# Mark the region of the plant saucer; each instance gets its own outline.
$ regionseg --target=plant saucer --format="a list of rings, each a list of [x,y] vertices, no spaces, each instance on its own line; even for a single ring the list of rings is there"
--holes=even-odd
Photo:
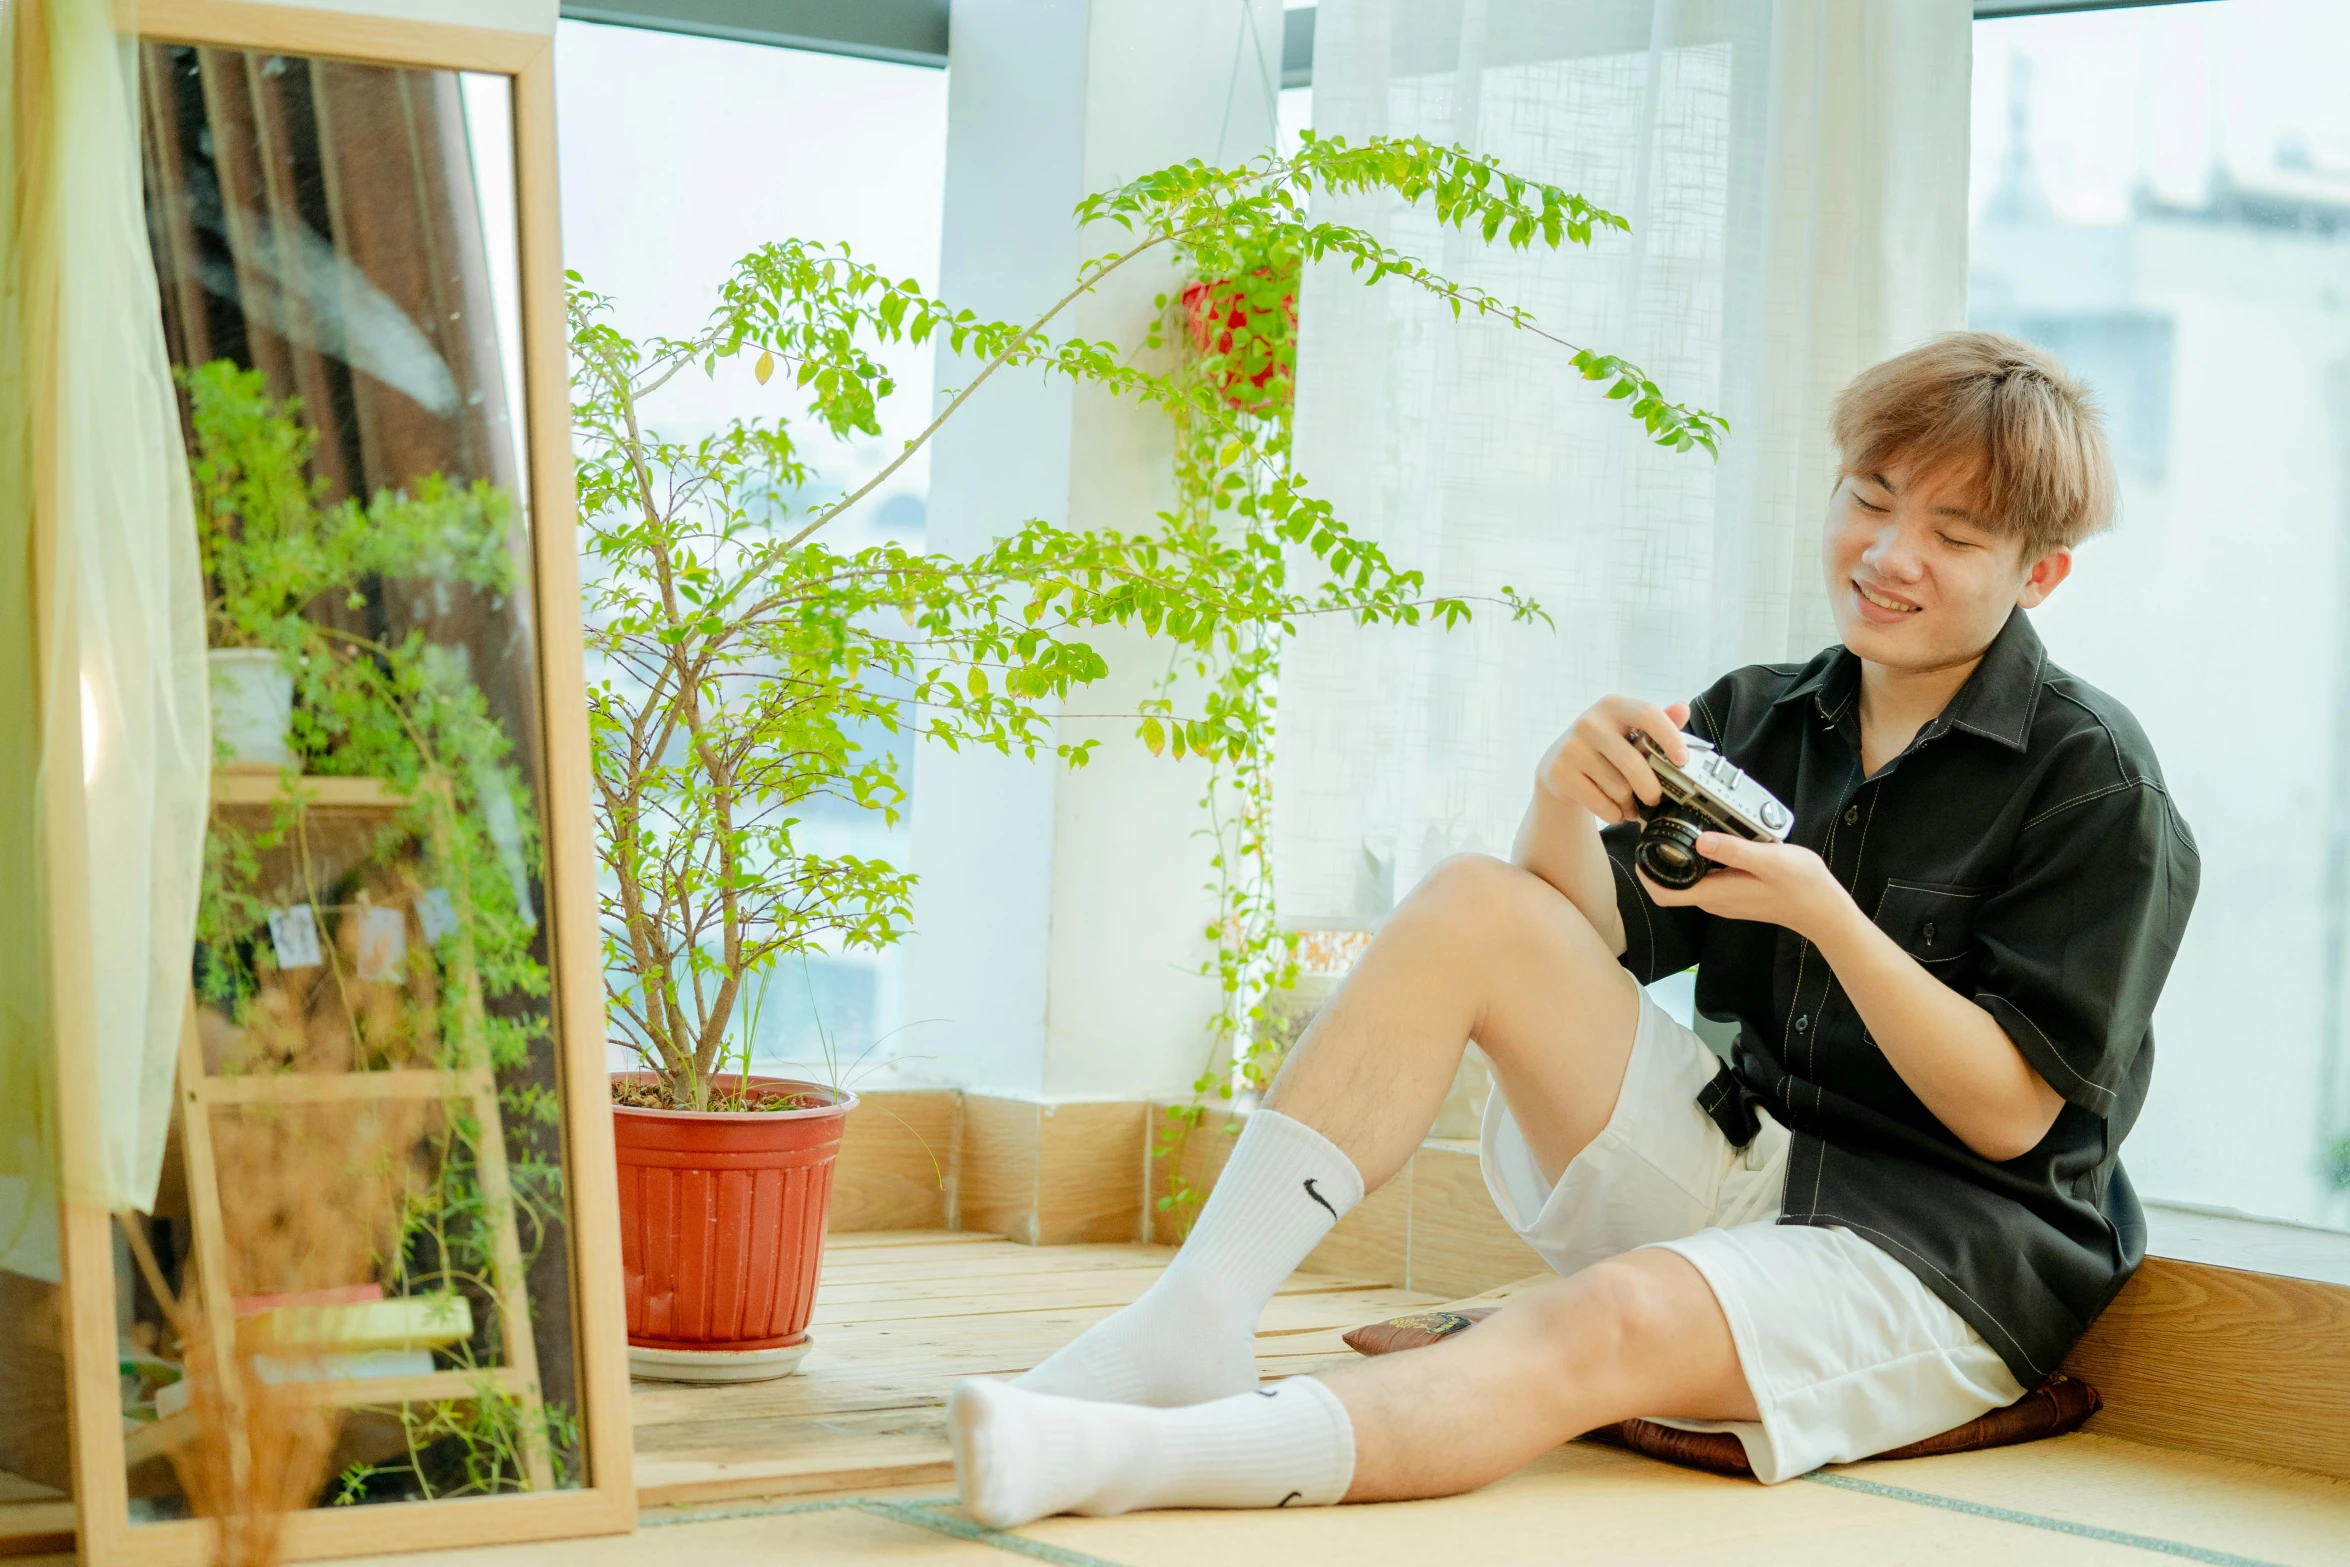
[[[803,1336],[798,1343],[779,1347],[746,1351],[662,1349],[630,1345],[628,1351],[631,1378],[637,1380],[704,1384],[750,1382],[775,1379],[791,1374],[813,1345],[812,1336]]]

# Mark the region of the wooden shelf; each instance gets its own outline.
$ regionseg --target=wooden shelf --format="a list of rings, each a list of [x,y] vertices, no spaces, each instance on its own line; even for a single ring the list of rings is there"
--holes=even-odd
[[[458,1021],[451,1041],[465,1068],[213,1075],[205,1067],[195,995],[186,997],[178,1073],[193,1259],[216,1367],[235,1365],[234,1314],[228,1279],[229,1245],[210,1124],[213,1111],[234,1105],[435,1100],[464,1104],[477,1127],[477,1176],[493,1239],[490,1286],[508,1365],[404,1378],[318,1381],[317,1396],[347,1405],[475,1398],[484,1387],[512,1394],[526,1406],[522,1443],[523,1485],[544,1492],[555,1486],[552,1456],[543,1424],[536,1349],[496,1080],[488,1066],[487,1023],[468,928],[469,911],[462,885],[453,892],[458,929],[448,980],[458,999]],[[215,808],[266,807],[293,794],[313,809],[381,818],[406,808],[412,798],[378,778],[302,777],[291,780],[259,769],[215,772]],[[445,853],[449,796],[443,791],[427,831]],[[134,1455],[159,1451],[167,1431],[129,1432]]]
[[[313,808],[394,812],[407,806],[411,797],[380,778],[304,775],[294,781],[294,789]],[[273,770],[232,768],[217,770],[212,774],[211,799],[215,807],[256,808],[274,804],[283,796],[283,775]]]
[[[403,1070],[315,1073],[282,1073],[199,1077],[185,1081],[182,1086],[188,1101],[208,1104],[313,1103],[392,1099],[447,1099],[494,1092],[494,1079],[487,1069],[473,1068],[461,1070]]]
[[[396,1377],[324,1378],[294,1383],[313,1401],[351,1407],[385,1407],[452,1401],[499,1395],[525,1396],[536,1391],[525,1374],[514,1367],[493,1367]],[[168,1417],[124,1433],[126,1464],[134,1466],[151,1458],[164,1456],[171,1441],[178,1435],[195,1431],[194,1411],[184,1409]]]
[[[76,1515],[74,1503],[69,1499],[34,1499],[0,1498],[0,1556],[29,1556],[47,1552],[69,1557],[75,1546]]]

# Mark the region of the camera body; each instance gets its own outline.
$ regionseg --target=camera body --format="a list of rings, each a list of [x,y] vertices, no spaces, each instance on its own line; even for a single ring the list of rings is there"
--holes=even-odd
[[[1658,805],[1639,807],[1644,826],[1633,857],[1637,868],[1660,886],[1682,891],[1695,885],[1712,866],[1694,849],[1698,834],[1708,830],[1734,834],[1751,841],[1783,842],[1794,824],[1791,810],[1703,739],[1683,733],[1689,757],[1687,767],[1677,766],[1648,734],[1634,729],[1627,736],[1657,776],[1663,797]]]

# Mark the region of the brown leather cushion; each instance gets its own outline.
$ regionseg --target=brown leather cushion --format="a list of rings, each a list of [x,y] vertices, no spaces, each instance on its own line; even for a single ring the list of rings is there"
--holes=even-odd
[[[2014,1444],[2072,1431],[2098,1410],[2101,1400],[2093,1386],[2057,1372],[2016,1402],[1938,1435],[1876,1455],[1880,1459],[1903,1459]],[[1752,1472],[1741,1443],[1729,1432],[1690,1432],[1641,1418],[1587,1432],[1585,1438],[1674,1462],[1725,1474],[1750,1477]],[[1424,1347],[1464,1331],[1500,1308],[1487,1306],[1429,1311],[1365,1325],[1344,1334],[1344,1342],[1364,1355],[1380,1355]]]

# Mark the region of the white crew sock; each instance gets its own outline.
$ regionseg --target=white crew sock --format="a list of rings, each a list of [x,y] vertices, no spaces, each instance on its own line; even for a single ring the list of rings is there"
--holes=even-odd
[[[1270,1388],[1179,1409],[1155,1409],[1029,1393],[1012,1384],[977,1378],[960,1382],[949,1401],[948,1424],[960,1494],[973,1519],[992,1528],[1009,1528],[1060,1512],[1102,1516],[1159,1507],[1266,1508],[1337,1503],[1351,1485],[1355,1458],[1351,1420],[1339,1398],[1315,1378],[1293,1377]]]
[[[1362,1178],[1346,1154],[1309,1126],[1270,1109],[1252,1112],[1190,1236],[1168,1267],[1139,1300],[1091,1328],[1012,1384],[1030,1392],[1119,1403],[1176,1406],[1223,1398],[1256,1388],[1254,1337],[1258,1319],[1274,1293],[1328,1232],[1363,1196]]]

